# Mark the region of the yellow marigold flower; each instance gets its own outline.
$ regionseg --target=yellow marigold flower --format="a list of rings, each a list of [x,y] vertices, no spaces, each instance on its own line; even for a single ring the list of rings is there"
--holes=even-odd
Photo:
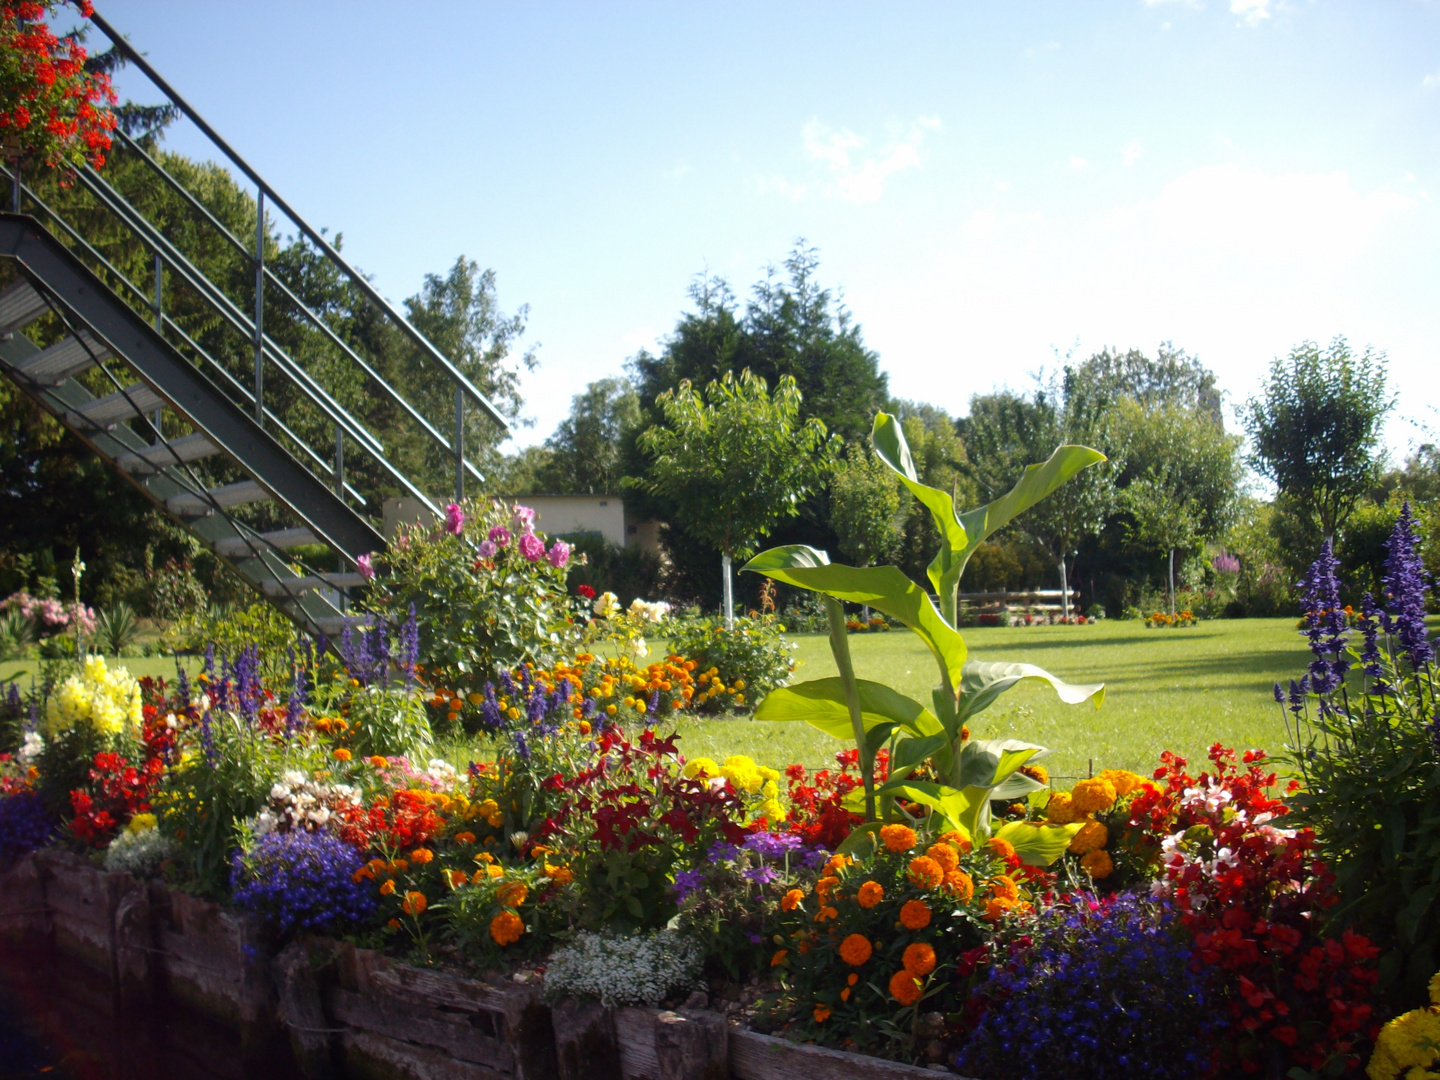
[[[503,815],[497,811],[486,818],[486,823],[493,828],[499,828],[503,826],[504,822]]]
[[[906,971],[917,979],[923,978],[935,969],[936,963],[936,955],[933,948],[928,944],[921,942],[916,942],[908,946],[905,950],[902,957],[902,963]]]
[[[884,887],[879,883],[872,880],[862,884],[857,892],[856,899],[862,908],[871,909],[884,899]]]
[[[959,865],[959,853],[956,848],[947,843],[937,843],[930,846],[926,851],[926,855],[939,864],[944,872],[948,873],[957,869]]]
[[[910,850],[915,847],[917,840],[916,833],[908,827],[900,824],[891,824],[883,827],[880,831],[881,839],[888,851],[899,853]]]
[[[920,985],[910,973],[903,968],[891,977],[888,988],[891,995],[905,1007],[915,1004],[919,1000],[921,993]]]
[[[455,842],[464,845],[471,845],[475,843],[476,838],[474,834],[468,831],[462,831],[455,834],[453,838]]]
[[[1104,849],[1094,849],[1083,855],[1080,861],[1082,868],[1094,879],[1098,880],[1106,878],[1114,871],[1113,862],[1110,855]]]
[[[393,879],[388,879],[383,882],[379,888],[379,894],[386,896],[390,895],[395,892],[396,886]]]
[[[584,720],[582,719],[579,724],[579,730],[582,735],[587,735],[591,733],[592,727],[588,720]]]
[[[773,823],[778,823],[786,820],[788,814],[783,805],[776,798],[768,798],[762,804],[760,810],[760,816]]]
[[[407,891],[401,906],[404,913],[413,917],[417,917],[427,909],[428,901],[424,893],[416,891]]]
[[[1147,783],[1145,778],[1131,771],[1106,769],[1100,774],[1101,778],[1110,781],[1114,787],[1118,798],[1123,798]]]
[[[792,911],[802,903],[804,899],[804,892],[798,888],[787,891],[782,899],[781,904],[782,910],[786,912]]]
[[[332,751],[332,755],[337,761],[348,762],[352,760],[352,752],[348,749],[344,747],[338,747]]]
[[[548,862],[544,864],[545,875],[556,884],[562,886],[570,884],[574,878],[573,872],[566,865],[553,865]]]
[[[992,838],[986,841],[986,845],[997,858],[1008,860],[1016,857],[1016,852],[1012,844],[1002,838]]]
[[[1010,900],[1017,900],[1019,895],[1017,883],[1011,878],[1005,875],[1000,875],[988,882],[988,888],[992,896],[1001,897]]]
[[[127,826],[126,831],[132,833],[138,833],[158,828],[158,820],[156,815],[152,813],[141,813],[135,815]]]
[[[1070,842],[1068,849],[1072,854],[1083,855],[1089,852],[1104,848],[1108,842],[1108,830],[1102,822],[1092,821],[1086,821]]]
[[[828,1006],[821,1004],[817,1004],[813,1011],[813,1016],[816,1023],[823,1023],[832,1015],[832,1011]]]
[[[1115,784],[1102,776],[1079,781],[1074,786],[1071,792],[1072,802],[1077,811],[1083,814],[1092,813],[1108,809],[1116,802],[1117,795]]]
[[[528,886],[522,881],[510,881],[501,886],[497,892],[496,899],[503,907],[515,908],[523,904],[528,895]]]
[[[1048,823],[1054,825],[1064,825],[1072,823],[1081,817],[1074,807],[1071,794],[1063,792],[1053,793],[1045,807],[1045,812]]]
[[[928,926],[931,920],[931,909],[923,902],[919,900],[911,900],[902,905],[900,913],[900,921],[903,927],[910,930],[918,930]]]
[[[410,854],[409,858],[412,863],[418,865],[422,865],[427,864],[433,860],[434,856],[432,851],[426,848],[420,847],[413,850]]]
[[[478,809],[479,815],[487,817],[498,814],[500,809],[498,803],[492,798],[487,798],[479,804]]]
[[[966,835],[958,830],[950,830],[943,833],[936,839],[940,842],[950,844],[958,849],[961,854],[969,853],[972,849],[972,843]]]
[[[491,863],[495,861],[493,856],[487,852],[482,851],[474,856],[474,861],[485,864]]]
[[[924,889],[936,888],[944,882],[945,872],[940,864],[934,859],[927,855],[916,857],[910,861],[907,875],[910,881],[918,887]]]
[[[504,876],[504,868],[496,864],[492,864],[485,867],[488,877],[493,878],[500,878]]]
[[[862,935],[857,933],[852,933],[843,940],[839,948],[840,957],[844,962],[853,967],[860,967],[869,960],[873,951],[873,947],[870,941]]]
[[[789,950],[785,949],[778,949],[772,956],[770,963],[770,967],[775,967],[784,963],[788,954]]]
[[[505,910],[495,916],[490,922],[489,931],[491,937],[499,946],[504,947],[518,940],[524,931],[524,926],[520,917],[513,911]]]
[[[995,896],[986,901],[986,909],[983,916],[987,921],[994,922],[1000,920],[1008,912],[1014,910],[1020,906],[1019,901],[1001,896]]]
[[[974,883],[972,877],[967,873],[958,869],[947,873],[944,887],[946,892],[957,898],[962,902],[967,903],[974,897]]]

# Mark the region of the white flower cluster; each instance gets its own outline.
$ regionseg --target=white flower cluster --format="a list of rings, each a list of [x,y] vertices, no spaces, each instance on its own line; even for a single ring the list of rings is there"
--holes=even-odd
[[[665,998],[699,988],[703,957],[699,943],[669,928],[645,934],[619,937],[581,931],[570,945],[554,951],[545,974],[546,996],[553,997],[569,995],[596,998],[605,1006],[636,1005],[658,1006]]]
[[[362,803],[360,792],[350,785],[326,783],[314,780],[298,770],[287,770],[270,790],[268,805],[247,823],[257,839],[274,831],[286,832],[298,829],[314,831],[325,826],[336,811],[343,806],[359,807]]]
[[[634,598],[628,612],[635,619],[658,624],[666,618],[671,609],[671,605],[666,602],[647,602],[639,598]]]
[[[112,872],[126,872],[140,878],[147,878],[154,875],[162,862],[173,854],[173,844],[151,823],[147,828],[129,828],[119,833],[107,848],[104,863],[106,870]],[[150,816],[141,814],[136,820]]]
[[[1161,863],[1169,872],[1151,883],[1150,895],[1160,899],[1172,899],[1175,894],[1175,880],[1183,880],[1192,910],[1201,910],[1209,901],[1213,881],[1239,862],[1239,855],[1226,845],[1213,850],[1202,838],[1193,837],[1189,831],[1180,831],[1165,837],[1161,843]],[[1233,796],[1212,778],[1207,787],[1187,788],[1178,803],[1180,810],[1198,811],[1203,810],[1211,814],[1228,813]],[[1275,815],[1267,812],[1250,817],[1245,810],[1233,811],[1233,821],[1247,826],[1273,848],[1278,848],[1296,835],[1296,831],[1278,828],[1270,824]],[[1198,876],[1190,871],[1198,869]]]
[[[31,731],[25,733],[22,743],[16,755],[20,763],[27,767],[35,764],[43,752],[45,745],[43,737],[37,732]]]

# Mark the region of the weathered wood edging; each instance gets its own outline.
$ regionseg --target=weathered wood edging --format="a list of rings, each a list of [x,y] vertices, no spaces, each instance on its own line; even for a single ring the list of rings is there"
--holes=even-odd
[[[927,1069],[790,1041],[732,1027],[719,1013],[603,1007],[590,1001],[544,1002],[541,985],[494,978],[475,980],[406,964],[345,942],[317,937],[291,943],[276,956],[252,916],[122,873],[108,873],[77,855],[45,848],[0,871],[0,937],[33,944],[43,940],[109,978],[120,1008],[140,1009],[161,994],[238,1032],[243,1056],[266,1057],[266,1047],[287,1044],[296,1069],[311,1080],[370,1078],[397,1080],[914,1080],[938,1075]]]

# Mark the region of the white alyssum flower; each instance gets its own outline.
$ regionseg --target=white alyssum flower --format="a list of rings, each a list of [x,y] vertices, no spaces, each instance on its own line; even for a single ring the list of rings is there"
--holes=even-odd
[[[572,944],[554,951],[545,975],[546,995],[551,998],[568,995],[596,998],[605,1006],[636,1005],[658,1006],[665,998],[699,988],[704,953],[698,942],[668,928],[645,934],[623,937],[581,931]]]
[[[45,744],[43,737],[36,731],[25,732],[24,738],[16,756],[21,765],[28,767],[34,764],[43,752]]]
[[[135,831],[123,830],[112,841],[106,851],[104,863],[106,870],[112,872],[127,872],[139,878],[147,878],[154,875],[162,862],[173,854],[173,844],[156,827]]]
[[[326,783],[314,780],[299,770],[286,770],[271,788],[266,806],[246,823],[256,838],[278,831],[286,832],[298,829],[313,831],[326,826],[334,814],[343,807],[359,807],[362,802],[360,791],[351,785]]]

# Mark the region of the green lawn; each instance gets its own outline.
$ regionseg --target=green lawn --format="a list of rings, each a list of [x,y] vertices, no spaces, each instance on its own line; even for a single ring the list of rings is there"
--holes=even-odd
[[[1046,686],[1026,683],[1007,694],[971,727],[977,737],[1021,737],[1052,748],[1050,771],[1063,776],[1085,775],[1092,759],[1096,770],[1115,766],[1150,771],[1160,750],[1170,748],[1197,760],[1211,742],[1279,751],[1284,741],[1283,726],[1269,689],[1273,682],[1301,674],[1309,655],[1292,619],[1211,621],[1187,630],[1147,630],[1137,622],[1108,622],[1080,627],[980,628],[964,631],[973,657],[984,659],[1029,661],[1071,682],[1104,681],[1108,690],[1103,707],[1061,705]],[[813,767],[829,764],[840,743],[802,724],[768,724],[744,718],[686,719],[680,726],[686,756],[746,753],[776,768],[794,760]],[[887,683],[927,704],[934,681],[933,660],[912,634],[898,630],[887,633],[854,635],[850,640],[859,676]],[[797,681],[835,674],[826,639],[820,635],[799,636]],[[174,676],[174,660],[158,657],[120,660],[135,675]],[[34,671],[35,662],[0,663],[0,679],[18,669]]]
[[[1259,747],[1278,753],[1284,741],[1284,726],[1271,692],[1272,683],[1301,675],[1310,655],[1293,619],[1207,621],[1191,629],[1147,629],[1138,622],[1104,622],[1092,625],[970,629],[964,632],[972,658],[1031,662],[1070,682],[1105,682],[1107,689],[1103,706],[1065,706],[1041,683],[1025,683],[1011,691],[970,725],[974,736],[1022,738],[1054,749],[1046,764],[1056,775],[1085,775],[1092,760],[1096,771],[1109,767],[1151,771],[1161,750],[1170,748],[1196,761],[1215,740],[1240,748]],[[794,760],[812,766],[830,763],[830,755],[845,745],[803,724],[765,724],[744,718],[687,720],[681,727],[686,756],[747,753],[775,767]],[[936,669],[927,651],[911,633],[900,631],[852,636],[851,645],[858,676],[890,684],[927,705]],[[796,681],[836,674],[825,636],[800,636]]]

